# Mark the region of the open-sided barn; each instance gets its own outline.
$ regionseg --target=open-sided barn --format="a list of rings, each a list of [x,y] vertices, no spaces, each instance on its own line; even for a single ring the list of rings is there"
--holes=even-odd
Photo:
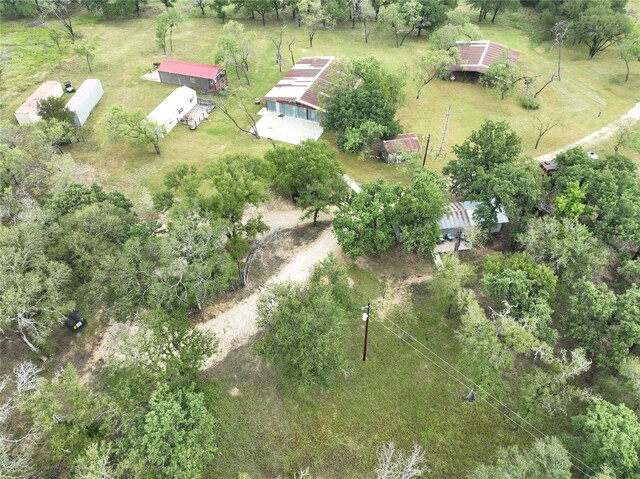
[[[521,53],[496,42],[485,40],[477,40],[479,41],[456,42],[456,45],[459,50],[462,61],[460,65],[453,65],[449,67],[453,71],[470,71],[484,74],[494,62],[501,59],[505,59],[513,63],[517,62],[520,54]]]
[[[32,123],[40,119],[37,113],[37,108],[39,101],[46,98],[53,97],[61,97],[63,94],[63,90],[59,81],[46,81],[37,88],[32,94],[15,112],[15,118],[20,125]]]
[[[218,92],[227,88],[227,78],[225,69],[223,67],[183,61],[167,59],[162,61],[157,69],[159,78],[162,83],[176,84],[183,86],[188,86],[202,92]]]
[[[319,122],[318,113],[320,109],[318,98],[311,87],[316,84],[321,87],[327,83],[329,65],[336,59],[332,56],[324,56],[322,57],[305,57],[299,60],[269,92],[265,96],[267,111],[289,117]]]
[[[74,115],[74,123],[78,126],[83,126],[90,114],[102,97],[104,92],[101,82],[97,79],[87,79],[82,84],[66,106]]]

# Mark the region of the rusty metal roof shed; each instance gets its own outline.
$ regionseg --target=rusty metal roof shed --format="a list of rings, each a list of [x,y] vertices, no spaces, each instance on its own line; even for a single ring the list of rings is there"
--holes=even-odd
[[[320,108],[316,94],[311,89],[312,85],[316,84],[323,86],[327,84],[328,70],[329,65],[336,59],[332,56],[325,56],[323,57],[305,57],[299,60],[269,92],[265,96],[265,100],[298,103],[317,110]]]
[[[390,140],[382,141],[382,149],[390,154],[394,154],[400,151],[405,152],[415,152],[421,150],[421,146],[417,136],[414,134],[400,134]]]

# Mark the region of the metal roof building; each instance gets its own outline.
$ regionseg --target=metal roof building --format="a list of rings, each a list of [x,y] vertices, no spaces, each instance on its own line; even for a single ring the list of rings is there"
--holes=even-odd
[[[506,57],[507,60],[514,63],[518,61],[520,52],[509,48],[499,43],[487,40],[480,40],[478,41],[456,42],[456,45],[459,50],[462,61],[460,65],[453,65],[449,67],[453,71],[470,71],[484,74],[495,61]]]
[[[312,90],[313,85],[325,86],[327,82],[329,65],[336,59],[332,55],[322,57],[305,57],[299,60],[269,92],[265,95],[265,99],[268,111],[286,116],[304,119],[312,121],[318,121],[316,110],[320,109],[318,98]]]
[[[104,92],[101,82],[97,79],[87,79],[82,84],[66,106],[74,115],[74,123],[78,126],[83,126],[92,111],[102,97]]]
[[[61,97],[63,94],[63,90],[59,81],[46,81],[39,86],[29,97],[15,112],[15,118],[20,125],[29,124],[39,120],[40,118],[37,113],[37,107],[40,100],[51,97]]]
[[[177,60],[167,59],[161,62],[157,69],[159,78],[162,83],[167,83],[190,87],[205,92],[216,92],[226,89],[227,85],[226,71],[223,67]]]
[[[419,152],[421,150],[421,146],[417,136],[414,134],[400,134],[392,139],[383,141],[380,146],[382,156],[388,163],[399,162],[408,159],[407,153]]]
[[[476,201],[464,201],[462,202],[455,202],[448,204],[451,211],[449,215],[442,217],[439,221],[439,227],[442,232],[452,232],[462,230],[476,226],[476,223],[473,216],[475,211],[481,203]],[[503,209],[497,211],[497,227],[491,232],[497,232],[501,229],[501,225],[510,222]]]
[[[167,133],[171,131],[179,122],[181,118],[188,114],[197,104],[197,96],[194,90],[186,86],[178,87],[156,107],[147,117],[150,120],[165,126]]]

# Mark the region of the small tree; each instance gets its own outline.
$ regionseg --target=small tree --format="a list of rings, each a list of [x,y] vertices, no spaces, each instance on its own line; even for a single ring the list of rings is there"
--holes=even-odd
[[[330,28],[334,26],[332,19],[328,16],[319,0],[300,0],[297,4],[299,22],[305,26],[309,40],[309,47],[313,48],[313,40],[318,30],[322,28]]]
[[[127,112],[120,106],[114,106],[105,121],[105,127],[110,135],[114,138],[125,139],[136,145],[152,145],[157,155],[160,155],[160,141],[166,133],[166,127],[148,119],[144,113],[140,110],[135,110],[131,112]]]
[[[173,44],[172,40],[173,30],[182,20],[181,14],[174,8],[169,8],[159,16],[157,20],[156,35],[156,39],[159,46],[163,49],[163,53],[166,55],[166,40],[167,32],[169,35],[170,51],[173,52]]]
[[[420,9],[420,4],[415,0],[406,0],[401,3],[392,3],[385,7],[381,10],[377,24],[377,28],[381,30],[391,30],[395,36],[396,46],[399,48],[410,34],[415,30],[421,18]]]
[[[52,97],[45,98],[39,101],[37,107],[37,112],[39,117],[46,121],[53,119],[70,124],[73,124],[74,120],[74,115],[66,106],[66,101],[64,97],[56,97],[52,96]]]
[[[192,0],[192,2],[193,6],[200,9],[202,15],[205,16],[205,8],[207,7],[211,8],[213,3],[212,0]]]
[[[251,84],[248,77],[249,67],[248,58],[251,52],[250,43],[255,37],[254,32],[245,32],[245,26],[235,21],[229,21],[223,28],[224,35],[219,38],[217,44],[216,62],[225,62],[228,67],[233,67],[236,73],[238,79],[240,79],[240,71],[242,71],[248,86]]]
[[[419,99],[422,89],[438,76],[441,77],[448,72],[447,66],[461,63],[461,58],[458,49],[454,47],[450,50],[431,50],[423,54],[418,58],[417,67],[417,71],[414,78],[415,83],[417,87],[416,99]]]
[[[375,21],[376,13],[371,4],[371,0],[362,0],[360,8],[360,17],[362,21],[363,25],[363,35],[366,43],[368,43],[368,39],[375,25]]]
[[[336,152],[327,142],[307,140],[293,148],[278,147],[266,153],[264,158],[272,165],[273,175],[273,188],[280,194],[290,198],[303,209],[304,213],[303,217],[313,217],[315,227],[319,211],[326,211],[330,205],[337,205],[346,195],[348,189],[342,177],[342,170],[336,160]]]
[[[512,92],[517,82],[524,79],[526,77],[519,76],[518,67],[513,63],[504,58],[502,61],[494,61],[481,78],[481,84],[495,90],[500,94],[501,100],[504,100],[506,95]]]
[[[559,121],[553,119],[549,119],[545,121],[539,116],[536,119],[536,124],[537,136],[534,148],[535,151],[538,147],[540,142],[543,136],[552,129],[560,124]]]
[[[79,57],[84,58],[88,66],[89,72],[92,72],[92,64],[95,57],[95,51],[96,47],[94,42],[86,40],[75,44],[74,51]]]
[[[49,34],[49,38],[53,41],[57,48],[59,53],[62,53],[62,51],[60,43],[63,37],[63,35],[59,30],[52,28]]]
[[[561,69],[562,49],[567,38],[570,30],[570,24],[566,21],[562,20],[555,23],[551,30],[553,37],[553,46],[557,47],[558,49],[557,71],[556,76],[559,82],[561,79]],[[553,79],[553,75],[551,78]]]
[[[465,288],[469,287],[475,278],[473,269],[468,263],[462,263],[456,254],[444,254],[442,258],[443,265],[435,273],[433,278],[429,284],[429,286],[434,295],[442,304],[446,309],[446,313],[449,318],[453,314],[459,314],[464,306]]]
[[[252,102],[247,91],[243,89],[239,89],[225,100],[217,102],[218,109],[235,125],[238,130],[251,135],[258,140],[261,138],[257,128],[257,119],[255,114],[252,110]],[[238,120],[238,112],[250,126],[243,127]]]
[[[570,455],[557,438],[553,437],[543,440],[537,439],[529,449],[523,451],[517,446],[499,450],[497,464],[489,466],[483,464],[474,470],[468,479],[511,479],[515,477],[525,477],[531,479],[572,479],[571,471],[572,465]]]
[[[423,477],[423,474],[428,471],[426,464],[426,458],[422,447],[415,443],[410,453],[406,455],[402,451],[396,450],[395,443],[391,442],[381,447],[377,452],[378,462],[376,470],[376,479],[413,479]]]
[[[275,62],[278,66],[281,73],[282,71],[282,50],[283,36],[286,25],[284,23],[280,25],[279,36],[277,40],[270,36],[270,38],[276,49],[275,54]]]
[[[620,44],[620,57],[625,64],[626,68],[625,82],[627,82],[629,78],[630,74],[629,61],[640,61],[640,38],[636,38],[634,39],[628,39],[624,41]]]
[[[68,9],[73,4],[73,0],[44,0],[39,4],[40,10],[43,16],[53,16],[58,20],[69,37],[74,42],[78,37],[78,33],[74,29],[72,23],[71,16]]]

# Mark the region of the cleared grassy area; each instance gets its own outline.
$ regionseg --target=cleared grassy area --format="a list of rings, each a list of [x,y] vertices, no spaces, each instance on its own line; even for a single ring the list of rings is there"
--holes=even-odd
[[[406,450],[415,442],[425,447],[431,478],[464,478],[479,462],[491,462],[497,448],[517,444],[528,444],[533,438],[524,430],[516,428],[503,413],[507,410],[496,401],[468,403],[463,398],[469,390],[411,347],[386,330],[380,322],[380,309],[374,308],[369,333],[368,357],[365,363],[361,359],[364,328],[359,309],[353,312],[351,332],[346,345],[349,359],[349,373],[338,378],[331,390],[302,393],[296,390],[271,367],[258,361],[248,350],[237,351],[210,374],[221,385],[218,422],[220,455],[212,471],[212,477],[235,477],[242,471],[254,478],[283,476],[290,477],[301,468],[309,467],[314,477],[337,478],[370,478],[375,468],[377,448],[390,440]],[[461,352],[455,336],[458,321],[445,317],[429,292],[428,282],[412,284],[405,302],[396,301],[393,291],[385,291],[379,272],[384,271],[388,284],[398,286],[407,276],[408,258],[394,252],[369,261],[366,265],[349,263],[348,272],[364,302],[369,298],[394,305],[387,316],[446,361],[460,368]],[[553,421],[531,416],[530,421],[549,434],[560,434],[568,429],[568,419],[555,417]],[[413,270],[427,276],[432,272],[431,264],[413,259]],[[504,402],[514,409],[519,409],[516,388]],[[423,350],[427,357],[450,369],[428,352]]]
[[[76,28],[86,36],[100,39],[93,72],[89,74],[83,60],[72,55],[70,43],[65,40],[60,54],[49,39],[47,28],[24,28],[24,21],[3,22],[0,49],[12,57],[0,95],[2,117],[11,118],[13,112],[38,83],[46,79],[70,80],[77,86],[87,77],[99,77],[105,88],[105,95],[81,133],[85,141],[67,148],[78,162],[92,164],[110,185],[121,189],[140,201],[145,194],[144,189],[157,187],[165,172],[178,163],[201,165],[237,151],[260,154],[272,147],[267,140],[258,141],[239,131],[219,112],[214,112],[210,121],[194,132],[178,126],[162,144],[162,155],[158,158],[152,151],[110,141],[99,126],[109,109],[116,104],[150,111],[172,90],[172,86],[140,80],[141,76],[163,57],[155,42],[155,20],[150,13],[161,6],[152,4],[146,18],[116,21],[102,20],[99,15],[81,15],[76,20]],[[517,104],[517,94],[503,102],[492,92],[474,83],[435,81],[426,87],[420,100],[415,100],[415,90],[410,80],[414,58],[429,46],[427,38],[409,37],[402,48],[395,48],[392,34],[376,31],[365,45],[360,27],[353,30],[349,25],[317,33],[313,48],[309,48],[305,31],[290,23],[284,38],[298,37],[293,47],[296,59],[306,55],[334,55],[345,58],[373,55],[393,70],[407,69],[406,103],[397,114],[405,130],[423,136],[432,133],[432,148],[439,148],[446,111],[451,104],[452,114],[444,150],[461,141],[485,119],[508,120],[522,137],[525,150],[530,153],[535,140],[534,121],[536,116],[557,118],[563,123],[547,134],[535,154],[556,149],[587,134],[621,115],[640,99],[640,65],[633,64],[630,82],[623,83],[624,66],[614,48],[598,54],[593,61],[586,60],[586,49],[582,46],[564,48],[563,81],[551,84],[541,95],[543,107],[539,112],[527,112]],[[542,82],[554,72],[556,55],[548,43],[533,43],[529,33],[504,25],[527,23],[526,10],[492,24],[481,24],[484,36],[520,50],[522,71]],[[216,41],[223,31],[220,21],[208,15],[203,17],[185,4],[181,5],[188,17],[175,29],[173,58],[211,63],[215,55]],[[274,62],[274,48],[270,40],[279,27],[272,19],[264,28],[259,21],[241,21],[256,34],[250,61],[250,96],[261,97],[282,76]],[[340,160],[349,174],[360,182],[383,176],[396,181],[402,177],[401,169],[386,166],[378,159],[362,159],[340,153]],[[441,169],[451,155],[429,163],[431,168]],[[243,84],[229,71],[232,90]],[[325,132],[325,138],[333,142],[334,134]],[[285,54],[285,70],[290,59]]]
[[[467,404],[462,398],[466,392],[435,366],[390,334],[376,321],[371,322],[368,360],[361,362],[363,327],[358,311],[354,311],[352,329],[347,346],[351,369],[346,378],[339,378],[331,391],[310,393],[297,392],[271,368],[258,362],[245,350],[229,358],[214,375],[220,377],[225,391],[220,397],[220,457],[213,475],[219,477],[234,477],[243,470],[253,477],[273,477],[283,473],[290,475],[301,468],[309,467],[315,477],[370,477],[376,465],[376,449],[386,442],[395,441],[400,447],[409,448],[415,441],[425,447],[433,477],[465,477],[468,470],[480,459],[490,457],[496,447],[526,441],[526,434],[511,431],[507,420],[484,404]],[[444,325],[435,311],[410,304],[405,314],[394,317],[421,340],[428,338],[428,344],[440,355],[455,362],[459,353],[451,328]],[[351,265],[349,272],[357,285],[371,294],[376,288],[376,277],[369,271]]]

